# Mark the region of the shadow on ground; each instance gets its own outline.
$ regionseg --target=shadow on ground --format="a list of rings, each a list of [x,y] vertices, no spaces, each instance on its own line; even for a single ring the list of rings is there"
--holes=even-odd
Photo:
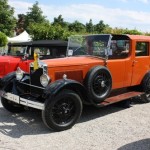
[[[150,139],[145,139],[131,143],[125,145],[119,148],[118,150],[150,150]]]
[[[45,126],[42,120],[41,115],[41,111],[33,109],[26,111],[23,113],[17,114],[13,114],[4,109],[0,104],[0,132],[5,135],[9,136],[13,138],[18,138],[24,135],[30,135],[45,134],[49,134],[54,132],[52,131]],[[100,108],[96,108],[92,106],[84,106],[83,112],[81,117],[78,123],[81,123],[89,121],[103,116],[110,115],[111,113],[115,113],[124,109],[116,106],[117,105],[111,105],[106,107]]]

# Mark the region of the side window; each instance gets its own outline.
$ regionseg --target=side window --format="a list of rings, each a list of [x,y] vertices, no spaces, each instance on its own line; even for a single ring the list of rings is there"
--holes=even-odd
[[[111,42],[109,55],[109,59],[118,59],[127,58],[129,54],[129,50],[130,46],[129,40],[112,40]]]
[[[138,56],[148,56],[149,55],[148,48],[149,45],[148,42],[137,42],[136,44],[136,48],[135,55]]]

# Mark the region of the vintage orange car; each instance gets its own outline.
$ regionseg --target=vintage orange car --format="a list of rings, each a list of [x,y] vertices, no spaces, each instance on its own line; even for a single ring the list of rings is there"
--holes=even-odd
[[[30,107],[42,110],[42,118],[45,125],[54,130],[59,131],[65,130],[71,128],[81,116],[83,103],[97,107],[105,106],[113,103],[122,101],[128,108],[130,104],[128,99],[137,96],[141,96],[141,101],[146,102],[150,102],[150,37],[141,35],[121,35],[101,34],[99,35],[95,35],[73,36],[69,37],[68,44],[67,57],[58,59],[39,60],[38,54],[34,54],[37,56],[35,61],[30,64],[30,73],[26,73],[18,67],[16,74],[9,82],[7,82],[1,91],[1,100],[2,104],[8,111],[17,112],[24,110],[24,107]]]

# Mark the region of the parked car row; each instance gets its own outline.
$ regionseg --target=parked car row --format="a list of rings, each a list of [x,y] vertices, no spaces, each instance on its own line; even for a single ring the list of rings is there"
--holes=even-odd
[[[134,35],[122,35],[101,34],[97,35],[81,35],[69,37],[68,43],[64,42],[53,43],[54,41],[50,44],[44,41],[38,42],[32,42],[25,45],[20,45],[26,48],[20,49],[20,53],[16,51],[9,51],[7,52],[13,56],[2,56],[1,60],[6,59],[7,61],[1,65],[1,74],[3,78],[1,80],[1,101],[4,108],[11,112],[19,112],[23,111],[25,107],[29,107],[41,110],[43,122],[47,127],[57,131],[65,130],[71,128],[81,116],[83,104],[92,105],[96,107],[102,107],[113,103],[120,102],[129,107],[130,103],[127,99],[137,96],[141,96],[141,101],[146,102],[150,101],[150,42],[150,36]],[[6,73],[10,73],[8,75],[4,76]]]

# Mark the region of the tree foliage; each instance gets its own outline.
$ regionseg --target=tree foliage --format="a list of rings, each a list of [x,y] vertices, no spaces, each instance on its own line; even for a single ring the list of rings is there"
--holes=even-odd
[[[5,46],[7,43],[7,37],[4,33],[0,32],[0,47],[3,46]]]
[[[40,40],[45,39],[43,40],[50,39],[58,39],[67,40],[68,36],[72,35],[73,33],[68,31],[68,30],[63,28],[61,25],[57,24],[53,25],[55,24],[45,23],[33,23],[35,24],[30,24],[29,29],[30,33],[32,36],[33,40]]]
[[[85,25],[77,20],[72,23],[66,22],[65,22],[63,17],[61,14],[57,17],[54,17],[54,21],[51,23],[45,18],[47,17],[43,15],[43,12],[39,6],[39,4],[38,2],[34,2],[36,3],[31,6],[33,7],[29,7],[29,11],[25,14],[19,14],[18,16],[18,20],[16,25],[16,29],[17,35],[24,31],[25,29],[33,38],[33,40],[48,39],[62,39],[66,40],[69,35],[74,34],[141,34],[143,33],[135,29],[130,30],[126,28],[116,28],[118,27],[113,28],[111,27],[102,20],[98,20],[100,21],[96,24],[93,24],[93,22],[91,18]],[[0,5],[3,2],[7,2],[7,0],[2,0],[2,2],[0,0]],[[148,35],[150,35],[149,33],[145,33]]]
[[[29,12],[26,13],[26,15],[20,14],[20,17],[18,14],[19,19],[21,19],[21,17],[23,21],[23,25],[22,25],[26,31],[27,29],[28,31],[28,26],[29,28],[30,24],[37,23],[44,23],[49,21],[47,19],[46,21],[46,16],[43,15],[43,12],[39,6],[39,4],[36,0],[35,4],[33,4],[33,6],[29,8]]]
[[[0,31],[4,33],[8,36],[12,35],[15,27],[15,24],[16,20],[14,16],[13,17],[14,13],[14,9],[9,5],[8,4],[8,0],[0,0]]]
[[[93,23],[91,18],[87,24],[86,22],[86,32],[89,33],[93,33],[94,32],[94,28]]]
[[[68,27],[69,31],[74,32],[81,33],[85,33],[86,29],[85,30],[85,25],[76,20],[77,21],[73,21],[75,22],[69,24]]]

